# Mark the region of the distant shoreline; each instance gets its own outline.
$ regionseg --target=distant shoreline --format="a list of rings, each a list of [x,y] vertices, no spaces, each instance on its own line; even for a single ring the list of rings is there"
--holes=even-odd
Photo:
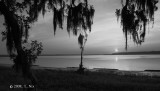
[[[160,51],[148,51],[146,52],[122,52],[112,53],[112,55],[159,55],[160,53]]]
[[[120,52],[109,54],[84,54],[85,56],[96,55],[160,55],[160,51],[151,51],[147,52]],[[39,55],[42,56],[80,56],[80,54],[41,54],[43,55]],[[1,54],[0,57],[9,57],[9,55],[5,55]]]

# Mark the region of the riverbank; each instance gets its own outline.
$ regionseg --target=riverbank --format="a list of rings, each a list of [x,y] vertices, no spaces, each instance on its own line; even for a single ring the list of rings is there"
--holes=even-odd
[[[145,71],[139,72],[138,73],[135,71],[122,71],[114,69],[98,69],[100,68],[94,69],[86,69],[84,74],[82,75],[75,72],[76,67],[60,68],[50,68],[34,66],[33,68],[33,72],[37,79],[38,84],[37,89],[38,87],[38,91],[160,91],[160,76],[156,75],[148,76],[150,75],[140,75],[141,73]],[[0,91],[22,91],[22,89],[18,88],[12,89],[11,90],[10,85],[22,84],[26,84],[29,82],[25,80],[24,80],[21,75],[16,73],[8,66],[0,66]],[[151,72],[152,74],[155,72]]]

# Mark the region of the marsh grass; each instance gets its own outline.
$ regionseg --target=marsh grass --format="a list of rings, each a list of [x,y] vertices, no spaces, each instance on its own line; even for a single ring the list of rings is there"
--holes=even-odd
[[[94,72],[86,71],[83,75],[81,74],[77,74],[76,72],[72,71],[66,71],[58,70],[60,71],[55,70],[45,69],[38,69],[32,71],[34,72],[34,73],[37,78],[38,84],[37,86],[38,90],[39,91],[160,91],[160,77],[139,76],[131,75],[119,75],[115,74],[112,72]],[[0,91],[12,91],[14,90],[9,89],[9,85],[14,84],[26,84],[30,82],[25,80],[24,80],[20,74],[16,74],[11,68],[0,67]],[[17,90],[17,89],[13,91],[19,91],[21,90],[19,89]]]

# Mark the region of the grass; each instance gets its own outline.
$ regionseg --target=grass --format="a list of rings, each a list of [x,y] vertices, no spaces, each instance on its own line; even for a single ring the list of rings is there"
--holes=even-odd
[[[160,91],[160,77],[153,77],[145,76],[125,75],[119,75],[115,74],[111,71],[112,72],[92,72],[88,71],[83,75],[77,74],[76,72],[72,71],[60,71],[45,69],[39,69],[37,70],[33,70],[34,73],[37,78],[38,84],[37,89],[38,87],[38,91]],[[9,85],[14,84],[26,84],[29,82],[22,78],[20,74],[16,74],[11,68],[0,67],[0,91],[22,91],[22,89],[11,89],[10,90]]]

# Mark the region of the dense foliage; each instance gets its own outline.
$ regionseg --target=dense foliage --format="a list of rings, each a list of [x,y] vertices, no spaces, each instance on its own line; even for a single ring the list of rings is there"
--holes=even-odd
[[[154,25],[154,12],[159,8],[155,5],[158,3],[158,0],[121,0],[122,8],[120,9],[116,9],[117,20],[121,19],[121,24],[123,29],[122,29],[125,35],[126,41],[126,50],[128,45],[127,43],[128,35],[131,35],[133,40],[136,44],[142,44],[140,43],[144,42],[145,37],[146,33],[146,29],[147,25],[148,24],[152,22]]]
[[[53,13],[53,17],[54,35],[57,29],[57,25],[59,28],[63,29],[63,26],[64,20],[67,20],[67,30],[69,34],[72,31],[74,35],[77,35],[78,33],[87,35],[86,34],[87,31],[91,31],[91,25],[93,24],[93,20],[94,10],[93,6],[89,5],[87,0],[21,0],[23,1],[17,0],[0,0],[0,15],[4,15],[4,25],[7,29],[1,33],[3,36],[2,40],[6,40],[6,44],[8,53],[10,57],[14,62],[14,68],[17,70],[21,70],[24,76],[28,76],[29,78],[34,80],[31,73],[30,72],[30,67],[35,60],[36,60],[37,56],[41,54],[42,48],[42,43],[40,43],[36,41],[32,41],[31,43],[28,42],[28,38],[29,34],[28,33],[32,23],[36,22],[40,13],[44,16],[47,11],[52,11]],[[31,44],[31,46],[28,50],[24,45],[25,43],[29,43],[30,46]]]

